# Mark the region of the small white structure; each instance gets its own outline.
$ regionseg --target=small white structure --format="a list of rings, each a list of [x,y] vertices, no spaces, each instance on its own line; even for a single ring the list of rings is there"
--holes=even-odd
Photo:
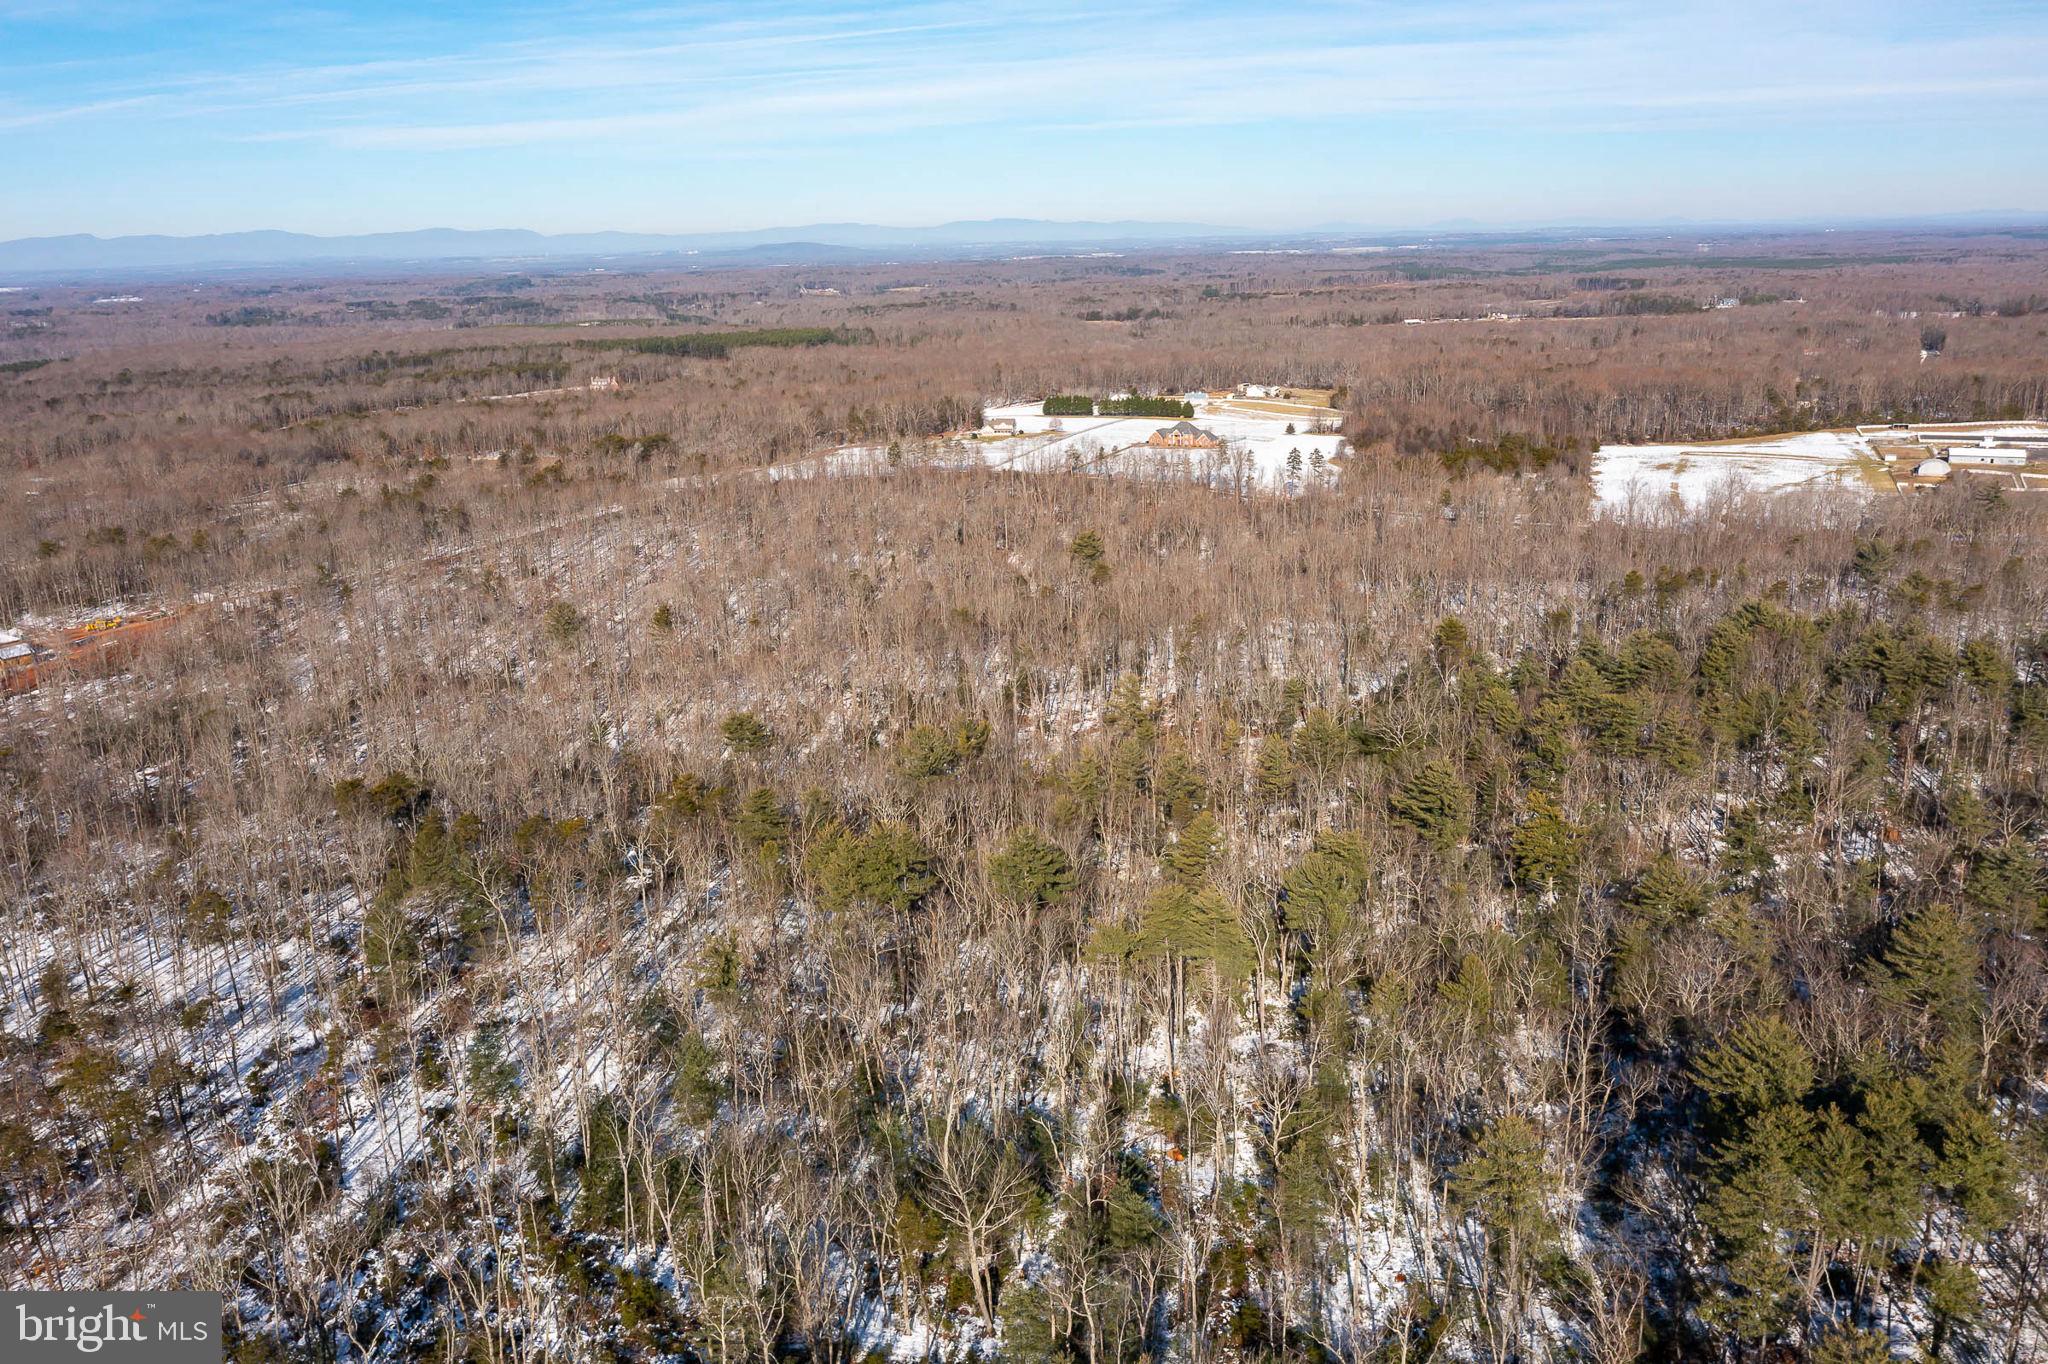
[[[1938,456],[1923,460],[1914,469],[1915,478],[1934,480],[1941,480],[1949,478],[1952,472],[1950,462]]]
[[[1191,403],[1203,403],[1211,401],[1211,395],[1204,391],[1189,391],[1184,396],[1184,401]]]
[[[595,376],[590,379],[588,386],[591,391],[604,392],[617,392],[621,386],[619,378],[614,375]]]
[[[1720,297],[1715,300],[1713,307],[1717,310],[1724,310],[1737,308],[1741,301],[1735,297]]]
[[[989,420],[988,428],[993,434],[1010,435],[1016,435],[1018,427],[1017,419],[1013,417],[997,417]]]
[[[1259,399],[1274,396],[1272,389],[1265,385],[1257,384],[1245,384],[1240,386],[1240,391],[1244,397]]]

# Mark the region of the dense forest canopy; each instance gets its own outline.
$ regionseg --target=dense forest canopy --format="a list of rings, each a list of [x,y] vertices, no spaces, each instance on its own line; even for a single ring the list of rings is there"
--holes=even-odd
[[[1602,440],[1784,430],[1874,415],[2048,417],[2048,319],[2024,309],[2039,242],[1760,241],[1741,265],[1665,260],[1662,245],[1448,251],[1421,276],[1364,259],[1159,257],[1142,276],[1059,260],[848,272],[825,297],[763,273],[219,284],[131,307],[55,286],[16,296],[0,369],[0,611],[35,637],[117,616],[149,626],[1,701],[0,1274],[9,1287],[174,1286],[225,1291],[236,1360],[1255,1360],[2028,1360],[2048,1349],[2048,594],[2043,500],[1961,482],[1916,496],[1785,495],[1619,521],[1591,514],[1582,464]],[[1308,496],[1229,496],[1185,482],[935,470],[916,452],[996,403],[1247,383],[1333,389],[1355,451]],[[778,464],[857,439],[894,442],[904,458],[861,478],[770,478]],[[1668,311],[1605,303],[1693,295],[1775,300]],[[512,323],[475,301],[509,294],[533,305]]]

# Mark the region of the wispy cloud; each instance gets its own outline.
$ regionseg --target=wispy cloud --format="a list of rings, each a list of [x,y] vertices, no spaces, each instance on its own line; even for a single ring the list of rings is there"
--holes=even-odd
[[[1407,144],[1455,138],[1458,153],[1482,161],[1488,142],[1544,137],[1574,144],[1583,179],[1616,142],[1715,135],[1725,147],[1749,140],[1766,156],[1848,129],[1869,145],[1949,127],[1961,146],[1981,145],[1983,132],[2048,122],[2048,7],[1989,0],[1670,0],[1656,7],[1629,0],[1282,0],[1276,5],[1156,0],[1113,12],[1072,0],[999,8],[957,0],[870,4],[776,0],[750,5],[569,0],[545,9],[483,7],[453,0],[361,25],[346,14],[304,9],[130,10],[128,24],[105,26],[98,10],[12,21],[0,2],[0,157],[62,162],[78,146],[117,160],[130,133],[211,165],[278,157],[371,183],[393,174],[550,181],[570,147],[580,160],[647,166],[728,165],[750,159],[808,160],[815,172],[865,166],[885,174],[913,161],[927,141],[976,148],[991,161],[1082,162],[1113,142],[1124,159],[1119,185],[1166,185],[1186,128],[1289,140],[1321,162],[1377,163]]]
[[[68,103],[0,111],[0,126],[25,129],[60,120],[121,117],[147,103],[151,117],[212,121],[226,137],[314,142],[354,151],[451,151],[550,145],[586,139],[667,139],[679,134],[736,145],[847,138],[914,127],[1013,124],[1045,130],[1318,120],[1421,114],[1465,120],[1654,121],[1716,108],[1730,124],[1768,112],[1855,113],[1884,120],[1918,117],[1928,100],[2048,100],[2048,20],[2012,11],[2004,23],[1940,36],[1887,31],[1863,10],[1826,14],[1792,7],[1559,3],[1506,7],[1307,7],[1271,14],[1202,10],[1111,17],[1062,7],[1016,14],[945,4],[858,11],[787,9],[708,17],[700,10],[573,8],[558,22],[494,41],[429,30],[434,49],[313,65],[254,61],[231,68],[116,75],[109,87]]]
[[[0,130],[13,130],[137,109],[158,102],[158,96],[137,95],[127,97],[96,100],[76,105],[48,107],[18,113],[0,112]]]

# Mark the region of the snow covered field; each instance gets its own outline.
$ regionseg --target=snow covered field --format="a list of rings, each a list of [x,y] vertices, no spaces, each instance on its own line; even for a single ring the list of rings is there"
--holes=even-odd
[[[1870,444],[1860,435],[1842,432],[1813,432],[1753,441],[1694,445],[1608,445],[1596,451],[1593,474],[1597,507],[1609,515],[1630,516],[1670,506],[1674,497],[1686,510],[1697,511],[1721,499],[1745,493],[1772,494],[1795,488],[1838,488],[1862,497],[1874,490],[1864,473],[1876,463]]]
[[[1017,438],[988,445],[992,465],[1038,470],[1087,467],[1102,461],[1105,472],[1142,473],[1162,467],[1187,468],[1206,459],[1228,466],[1230,459],[1212,452],[1155,450],[1142,447],[1152,433],[1173,420],[1151,417],[1046,417],[1037,401],[988,409],[984,420],[1013,419],[1017,425]],[[1335,417],[1333,412],[1304,405],[1290,413],[1284,404],[1272,403],[1256,408],[1224,400],[1196,403],[1195,423],[1227,442],[1228,453],[1241,455],[1253,483],[1271,490],[1287,489],[1289,452],[1299,450],[1306,481],[1319,453],[1326,464],[1343,453],[1341,436],[1306,434],[1318,416]]]
[[[947,442],[930,453],[901,451],[901,458],[923,458],[946,467],[984,467],[1029,472],[1080,472],[1126,477],[1195,478],[1223,487],[1294,493],[1338,477],[1334,461],[1345,451],[1342,436],[1308,433],[1317,419],[1334,421],[1337,413],[1311,405],[1268,402],[1251,405],[1225,399],[1197,403],[1195,423],[1226,442],[1221,450],[1150,448],[1145,443],[1153,433],[1177,419],[1154,417],[1047,417],[1038,400],[987,408],[984,421],[1014,420],[1017,434],[997,436],[986,425],[978,438]],[[877,472],[886,467],[887,447],[851,446],[819,460],[777,469],[775,477]],[[1289,472],[1290,457],[1299,452],[1299,475]]]

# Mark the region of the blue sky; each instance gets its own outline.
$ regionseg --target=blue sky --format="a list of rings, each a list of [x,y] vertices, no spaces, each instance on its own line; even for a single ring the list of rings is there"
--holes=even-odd
[[[431,226],[692,231],[837,221],[911,224],[996,216],[1197,221],[1259,227],[1805,218],[1988,209],[2048,210],[2048,0],[1907,4],[1887,0],[1442,3],[1079,5],[756,3],[358,4],[317,7],[0,0],[0,238],[58,233],[204,232],[269,227],[334,234]]]

